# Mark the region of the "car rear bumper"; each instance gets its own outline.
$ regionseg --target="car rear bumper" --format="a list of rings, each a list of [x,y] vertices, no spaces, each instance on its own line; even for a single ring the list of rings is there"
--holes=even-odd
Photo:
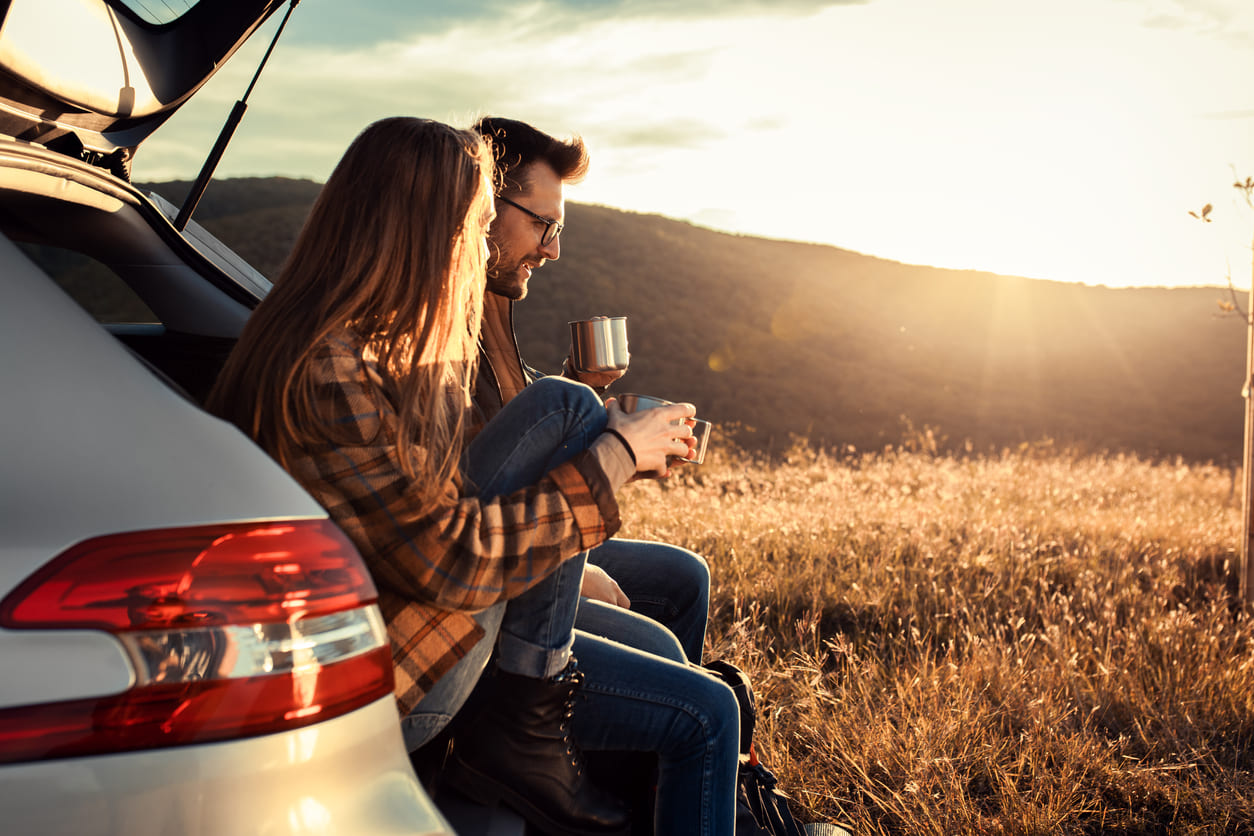
[[[223,743],[86,758],[15,764],[0,769],[0,830],[32,836],[73,833],[77,836],[158,836],[175,833],[185,836],[243,836],[248,833],[275,836],[350,834],[357,836],[454,833],[417,782],[402,742],[395,704],[390,696],[344,716],[292,732]]]

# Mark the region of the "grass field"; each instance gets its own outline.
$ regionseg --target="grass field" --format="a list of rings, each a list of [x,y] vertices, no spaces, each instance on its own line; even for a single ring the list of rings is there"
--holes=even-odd
[[[624,491],[624,536],[667,540],[707,556],[715,580],[707,656],[731,659],[751,674],[760,700],[757,750],[793,798],[802,820],[836,821],[858,834],[1254,833],[1254,629],[1234,608],[1230,568],[1240,559],[1240,484],[1231,468],[1074,453],[1044,443],[991,454],[937,455],[927,433],[916,433],[903,448],[837,455],[797,445],[782,461],[767,464],[725,445],[712,448],[706,463],[664,483],[642,483]]]

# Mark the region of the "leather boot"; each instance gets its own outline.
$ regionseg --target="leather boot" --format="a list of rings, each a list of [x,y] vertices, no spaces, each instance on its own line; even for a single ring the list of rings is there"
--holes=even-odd
[[[626,832],[630,821],[624,803],[591,783],[570,729],[575,696],[583,678],[573,658],[564,670],[550,679],[540,680],[494,670],[479,712],[458,727],[443,779],[469,797],[487,805],[503,802],[550,836],[604,836]]]

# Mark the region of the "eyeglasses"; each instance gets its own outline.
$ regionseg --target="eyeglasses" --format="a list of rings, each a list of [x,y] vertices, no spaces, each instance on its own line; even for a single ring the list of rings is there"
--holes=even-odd
[[[540,215],[508,198],[497,195],[496,200],[506,203],[522,211],[536,220],[546,225],[541,237],[540,244],[546,246],[551,243],[560,235],[564,228],[563,224]]]

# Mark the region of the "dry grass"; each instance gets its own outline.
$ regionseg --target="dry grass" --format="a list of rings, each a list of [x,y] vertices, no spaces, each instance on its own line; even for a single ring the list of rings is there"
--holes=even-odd
[[[919,442],[909,448],[838,457],[797,445],[781,463],[767,464],[725,447],[713,449],[706,463],[665,484],[645,483],[626,493],[623,535],[675,541],[708,557],[715,577],[709,655],[734,660],[751,674],[761,701],[757,748],[808,820],[836,821],[861,834],[1254,833],[1254,659],[1251,622],[1233,612],[1228,569],[1239,558],[1240,498],[1229,469],[1116,456],[1085,456],[1043,445],[984,456],[937,456]]]

